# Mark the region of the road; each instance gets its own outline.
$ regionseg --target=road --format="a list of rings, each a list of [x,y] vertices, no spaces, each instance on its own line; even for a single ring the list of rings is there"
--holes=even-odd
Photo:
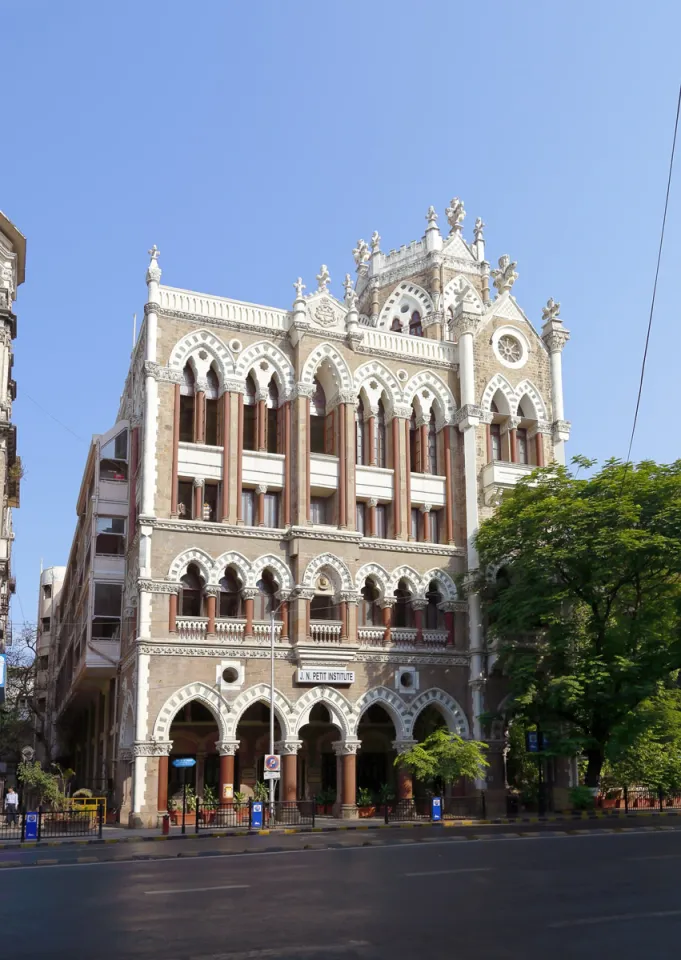
[[[681,831],[586,832],[582,835],[549,836],[545,833],[474,840],[439,831],[346,836],[286,837],[275,851],[241,840],[250,853],[238,853],[186,846],[183,858],[46,865],[7,869],[0,874],[0,941],[2,955],[15,960],[91,958],[101,960],[124,957],[145,960],[354,960],[459,959],[467,950],[475,960],[567,960],[640,955],[662,960],[679,957],[681,914],[678,874],[681,863]]]

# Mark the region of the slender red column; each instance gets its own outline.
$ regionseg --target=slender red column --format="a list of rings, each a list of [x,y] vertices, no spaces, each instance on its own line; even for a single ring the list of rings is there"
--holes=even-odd
[[[419,428],[421,440],[420,441],[420,463],[417,472],[423,473],[427,473],[428,461],[428,424],[422,424]]]
[[[168,755],[158,757],[158,775],[157,798],[157,808],[158,812],[166,812],[168,805],[168,782],[169,760]]]
[[[348,605],[346,601],[341,601],[340,605],[341,623],[341,640],[347,640],[348,634]]]
[[[517,432],[515,428],[513,428],[508,431],[509,439],[510,462],[517,463]]]
[[[297,799],[297,754],[284,754],[282,757],[282,794],[281,799],[290,802],[295,802]]]
[[[252,636],[253,632],[253,624],[254,602],[253,598],[247,598],[244,603],[246,624],[245,625],[245,636]]]
[[[291,404],[288,400],[284,405],[282,410],[284,433],[284,455],[285,459],[284,466],[283,514],[283,526],[286,527],[290,525],[291,521],[291,499],[292,473],[291,438]]]
[[[289,638],[289,605],[288,601],[283,601],[280,608],[280,613],[282,621],[282,630],[281,634],[282,638]]]
[[[209,594],[206,598],[206,604],[208,621],[207,630],[207,634],[215,634],[216,604],[216,596]]]
[[[446,499],[445,508],[446,532],[447,543],[454,543],[453,518],[454,492],[452,478],[451,449],[451,427],[447,424],[444,425],[444,448],[445,470],[445,495]]]
[[[491,463],[493,459],[492,442],[491,428],[491,424],[485,424],[486,449],[487,455],[487,463]]]
[[[257,451],[266,452],[266,434],[267,412],[266,401],[264,399],[257,401]]]
[[[413,798],[413,780],[411,771],[406,767],[401,764],[397,766],[398,778],[398,800],[408,800]]]
[[[421,644],[423,640],[423,611],[420,607],[415,610],[415,624],[417,633],[416,642]]]
[[[229,495],[230,473],[230,393],[226,390],[223,396],[222,433],[223,454],[222,459],[222,522],[228,522],[229,516]]]
[[[195,442],[203,444],[205,441],[205,391],[197,391],[195,399]]]
[[[384,630],[384,644],[387,645],[391,644],[392,611],[391,605],[387,604],[382,608],[382,615]]]
[[[199,520],[203,520],[203,487],[200,483],[194,486],[194,519]]]
[[[174,409],[173,422],[172,445],[171,488],[171,499],[170,512],[172,517],[176,517],[178,509],[178,474],[179,452],[180,412],[180,385],[176,384],[174,388]],[[131,495],[131,507],[134,502]]]
[[[257,490],[257,519],[256,521],[258,526],[265,526],[265,489],[264,485],[258,485]]]
[[[342,805],[351,806],[355,805],[356,799],[356,755],[352,753],[342,755]]]
[[[376,536],[376,502],[371,499],[368,503],[368,534],[371,538]]]
[[[400,538],[402,533],[401,516],[401,466],[399,446],[399,419],[393,416],[392,425],[392,452],[394,477],[393,478],[393,517],[394,535],[396,539]]]
[[[368,429],[369,457],[369,466],[377,466],[376,445],[376,417],[372,415],[367,421]]]
[[[545,464],[544,457],[543,434],[537,433],[535,437],[536,451],[536,460],[537,466],[543,467]]]
[[[347,528],[347,469],[346,454],[347,450],[346,409],[346,405],[341,403],[338,407],[339,413],[339,485],[338,489],[339,505],[339,526],[342,528]]]
[[[430,542],[431,538],[430,521],[430,511],[423,511],[423,536],[424,542]]]
[[[243,523],[242,488],[243,464],[243,413],[244,401],[243,394],[240,393],[238,403],[238,430],[237,453],[236,459],[237,463],[236,478],[237,523]]]
[[[176,592],[169,595],[169,633],[177,633],[177,624],[178,598]]]
[[[235,759],[234,755],[220,755],[219,785],[219,802],[224,803],[226,800],[228,803],[231,798],[225,795],[231,791],[225,789],[226,786],[234,787],[234,777]]]
[[[447,632],[447,646],[455,646],[454,627],[454,611],[445,611],[445,621]]]

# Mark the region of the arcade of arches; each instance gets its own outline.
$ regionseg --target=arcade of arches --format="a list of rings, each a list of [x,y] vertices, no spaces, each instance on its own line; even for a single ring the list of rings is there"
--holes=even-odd
[[[425,785],[413,781],[410,772],[394,763],[397,753],[415,742],[421,742],[434,728],[445,725],[445,718],[434,705],[428,705],[422,710],[414,724],[414,741],[397,742],[394,723],[387,710],[379,703],[371,704],[362,714],[357,729],[357,739],[341,741],[341,733],[325,704],[320,701],[311,708],[308,721],[300,728],[297,741],[282,741],[279,721],[275,714],[275,749],[282,754],[282,778],[278,786],[277,799],[291,801],[319,798],[337,815],[352,816],[355,810],[357,791],[365,789],[378,798],[385,788],[398,799],[406,799],[424,792]],[[208,707],[198,700],[190,700],[183,705],[173,719],[170,730],[171,754],[159,758],[158,815],[168,810],[168,800],[181,801],[183,780],[194,790],[197,797],[230,801],[237,792],[252,798],[257,783],[263,781],[264,755],[269,752],[269,704],[255,701],[240,717],[234,742],[221,742],[216,718]],[[194,767],[177,769],[171,762],[178,758],[190,758],[196,761]]]

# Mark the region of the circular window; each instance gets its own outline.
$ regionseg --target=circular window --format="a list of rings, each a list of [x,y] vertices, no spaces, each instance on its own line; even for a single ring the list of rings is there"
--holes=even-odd
[[[400,675],[400,682],[403,687],[407,688],[411,688],[414,683],[414,676],[412,672],[406,672]]]
[[[227,683],[233,683],[237,681],[239,676],[238,670],[234,667],[228,667],[223,671],[222,676],[223,681]]]
[[[406,303],[401,306],[400,311],[402,313],[407,313],[409,310],[409,304]]]
[[[522,348],[520,342],[515,338],[510,335],[506,334],[499,339],[498,348],[501,358],[508,362],[515,363],[519,362],[522,356]]]
[[[241,342],[237,339],[233,339],[229,345],[232,352],[237,353],[241,351],[242,347]]]

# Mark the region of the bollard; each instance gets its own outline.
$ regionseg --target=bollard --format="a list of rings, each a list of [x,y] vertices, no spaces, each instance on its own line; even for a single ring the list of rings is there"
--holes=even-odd
[[[167,813],[162,816],[162,834],[166,836],[170,834],[170,817],[168,813]]]

